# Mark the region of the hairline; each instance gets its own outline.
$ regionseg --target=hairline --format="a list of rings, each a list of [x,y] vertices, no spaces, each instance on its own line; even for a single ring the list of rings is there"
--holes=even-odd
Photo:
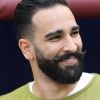
[[[35,23],[32,19],[34,19],[34,17],[35,15],[43,10],[45,10],[45,11],[49,9],[54,8],[61,5],[62,6],[64,6],[70,8],[68,6],[63,4],[58,3],[56,4],[51,6],[45,7],[41,7],[37,9],[36,9],[35,13],[31,12],[33,13],[31,17],[31,24],[30,22],[31,31],[34,24],[34,30],[33,28],[34,32],[32,35],[35,35],[36,33],[35,34],[36,27]],[[34,40],[32,38],[29,39]],[[45,9],[46,8],[48,9]],[[31,37],[32,37],[32,36],[31,35]],[[35,36],[33,36],[33,37],[34,37]]]

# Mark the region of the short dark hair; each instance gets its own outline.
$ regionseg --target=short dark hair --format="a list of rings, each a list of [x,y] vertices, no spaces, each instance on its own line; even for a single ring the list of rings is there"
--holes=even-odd
[[[33,31],[34,34],[35,26],[33,22],[32,24],[32,15],[33,17],[35,13],[40,10],[46,8],[52,7],[56,5],[56,4],[60,4],[63,5],[68,6],[66,0],[22,0],[17,6],[15,12],[15,21],[16,31],[18,39],[23,38],[30,37]]]

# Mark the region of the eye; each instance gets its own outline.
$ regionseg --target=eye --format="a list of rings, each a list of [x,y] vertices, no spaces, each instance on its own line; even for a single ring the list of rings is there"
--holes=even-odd
[[[78,31],[73,31],[70,35],[73,37],[77,37],[79,35],[79,31],[77,30]]]
[[[53,42],[59,41],[60,40],[62,36],[60,35],[56,35],[58,36],[53,36],[48,39],[49,40]]]

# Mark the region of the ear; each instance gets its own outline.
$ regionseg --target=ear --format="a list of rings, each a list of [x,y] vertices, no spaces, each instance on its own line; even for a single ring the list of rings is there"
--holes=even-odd
[[[31,42],[26,39],[20,39],[18,43],[19,47],[21,50],[24,56],[27,60],[31,60],[34,56],[34,52],[33,54],[34,50],[33,52],[33,46]]]

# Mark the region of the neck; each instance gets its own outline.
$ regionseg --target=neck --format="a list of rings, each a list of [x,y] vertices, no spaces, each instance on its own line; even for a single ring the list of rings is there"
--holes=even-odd
[[[66,96],[73,90],[77,83],[77,82],[74,84],[61,84],[54,81],[50,79],[46,76],[41,76],[43,75],[39,76],[39,78],[35,79],[34,77],[35,81],[33,85],[33,88],[32,89],[34,94],[38,96],[43,98],[45,100],[51,99],[55,99],[62,98]]]

